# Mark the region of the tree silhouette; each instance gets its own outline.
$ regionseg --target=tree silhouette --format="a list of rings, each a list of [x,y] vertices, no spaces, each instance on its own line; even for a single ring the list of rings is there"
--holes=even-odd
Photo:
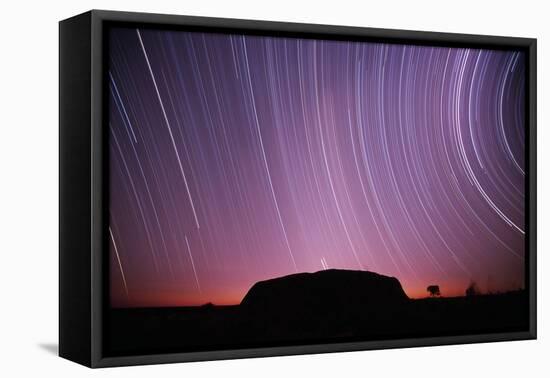
[[[431,297],[438,296],[440,296],[441,295],[440,290],[438,285],[431,285],[427,287],[427,291],[429,292]]]
[[[473,281],[472,280],[465,292],[466,296],[472,296],[480,294],[479,290],[476,283]]]

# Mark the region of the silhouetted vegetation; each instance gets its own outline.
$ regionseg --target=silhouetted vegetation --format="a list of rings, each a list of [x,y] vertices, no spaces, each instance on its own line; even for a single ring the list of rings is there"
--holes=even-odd
[[[431,297],[438,296],[440,296],[441,295],[439,286],[437,285],[431,285],[427,287],[427,291],[428,291]]]
[[[473,280],[469,285],[465,291],[465,295],[468,296],[472,296],[479,295],[480,293],[480,292],[477,285]]]

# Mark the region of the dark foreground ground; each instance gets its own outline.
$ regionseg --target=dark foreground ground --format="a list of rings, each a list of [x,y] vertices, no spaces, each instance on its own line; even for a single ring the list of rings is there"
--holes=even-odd
[[[114,309],[108,315],[108,330],[106,337],[106,347],[110,355],[142,354],[290,345],[405,338],[521,331],[528,329],[528,299],[525,290],[501,294],[446,298],[408,299],[387,305],[383,303],[378,306],[354,304],[350,306],[341,305],[335,306],[324,303],[313,306],[270,308],[241,305],[231,306],[212,306],[168,308]]]

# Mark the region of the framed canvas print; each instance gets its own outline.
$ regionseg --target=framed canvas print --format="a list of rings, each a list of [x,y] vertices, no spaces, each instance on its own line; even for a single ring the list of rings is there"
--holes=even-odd
[[[527,339],[536,338],[536,195],[535,188],[536,43],[535,39],[389,30],[101,11],[92,11],[60,22],[60,356],[92,367]]]

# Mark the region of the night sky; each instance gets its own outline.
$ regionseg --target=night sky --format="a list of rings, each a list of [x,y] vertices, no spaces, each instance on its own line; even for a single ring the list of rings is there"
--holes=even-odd
[[[110,30],[108,88],[109,93],[110,195],[110,293],[112,306],[163,306],[238,303],[255,282],[297,272],[337,268],[372,271],[397,277],[410,297],[424,297],[428,285],[439,284],[443,296],[461,295],[473,279],[483,291],[502,291],[524,287],[525,244],[525,57],[521,52],[217,34],[147,29],[114,28]]]

